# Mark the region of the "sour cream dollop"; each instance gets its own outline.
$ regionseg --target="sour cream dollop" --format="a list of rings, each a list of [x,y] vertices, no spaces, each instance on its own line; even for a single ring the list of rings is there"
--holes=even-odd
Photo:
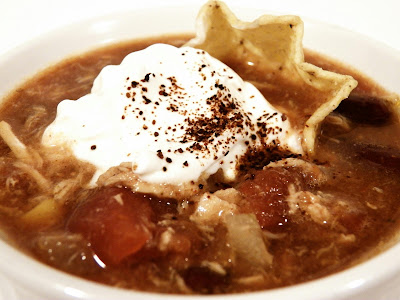
[[[110,168],[126,162],[132,163],[133,170],[142,180],[152,183],[178,184],[198,180],[202,175],[207,177],[221,169],[226,179],[231,181],[236,177],[239,160],[248,150],[258,147],[281,148],[299,154],[302,150],[299,136],[291,127],[286,117],[271,106],[258,90],[251,84],[242,80],[233,70],[204,51],[188,47],[178,48],[163,44],[155,44],[141,51],[134,52],[125,57],[120,65],[106,66],[95,79],[91,92],[75,101],[65,100],[58,105],[56,119],[45,130],[42,140],[42,145],[69,147],[78,159],[92,163],[97,170],[92,180],[94,184],[99,176]]]

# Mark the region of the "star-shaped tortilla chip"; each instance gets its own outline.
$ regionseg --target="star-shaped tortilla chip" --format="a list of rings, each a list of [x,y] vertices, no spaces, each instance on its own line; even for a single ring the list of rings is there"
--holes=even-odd
[[[186,45],[205,50],[211,55],[232,67],[243,79],[251,82],[266,95],[267,100],[278,109],[286,114],[294,127],[298,130],[303,139],[302,144],[306,153],[313,155],[317,133],[320,124],[350,93],[357,86],[357,81],[350,76],[330,72],[305,62],[302,45],[303,29],[303,23],[298,16],[278,16],[264,15],[252,22],[245,22],[238,20],[225,4],[219,1],[210,1],[204,5],[199,14],[197,21],[197,34],[195,38],[189,41]]]

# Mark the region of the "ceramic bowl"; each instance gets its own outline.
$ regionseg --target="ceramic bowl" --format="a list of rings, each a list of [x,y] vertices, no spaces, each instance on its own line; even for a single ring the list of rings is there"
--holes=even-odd
[[[71,55],[100,46],[124,40],[170,33],[183,33],[194,32],[195,20],[199,6],[182,4],[178,7],[166,7],[161,10],[146,8],[85,21],[55,31],[24,44],[0,57],[0,70],[8,70],[0,74],[0,97],[4,95],[27,77],[51,64]],[[0,300],[27,299],[122,299],[174,299],[179,298],[192,300],[206,298],[201,296],[171,296],[123,290],[93,283],[64,273],[46,266],[15,249],[4,240],[0,240]],[[400,299],[400,260],[397,255],[400,251],[400,243],[388,250],[360,265],[324,278],[299,285],[267,291],[228,296],[232,299],[250,300],[263,299],[296,300],[329,299],[333,300],[346,299]],[[336,58],[355,67],[391,91],[400,93],[400,57],[398,52],[367,38],[341,28],[305,19],[304,46]],[[232,7],[233,11],[242,19],[251,20],[267,12],[266,10],[241,7]],[[207,296],[207,298],[221,298],[221,296]],[[149,23],[148,20],[158,20]]]

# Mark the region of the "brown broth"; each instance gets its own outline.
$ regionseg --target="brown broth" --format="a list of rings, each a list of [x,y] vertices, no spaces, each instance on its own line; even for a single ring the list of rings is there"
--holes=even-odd
[[[233,184],[245,197],[239,205],[241,213],[254,213],[263,229],[268,250],[273,257],[273,262],[269,267],[261,269],[250,262],[236,259],[229,244],[226,226],[219,224],[209,232],[191,221],[190,216],[194,209],[193,199],[186,199],[181,203],[173,199],[159,199],[150,195],[144,196],[146,204],[142,211],[152,211],[144,222],[151,222],[153,236],[142,249],[121,262],[108,264],[104,269],[93,259],[93,250],[81,235],[69,232],[84,225],[72,220],[83,204],[103,191],[97,188],[92,190],[76,189],[67,199],[63,208],[63,217],[50,227],[34,230],[19,223],[20,217],[38,203],[31,203],[40,192],[31,179],[13,166],[15,159],[4,142],[0,140],[0,183],[2,187],[0,194],[0,213],[3,225],[22,250],[45,263],[70,273],[95,281],[124,288],[167,293],[233,293],[267,289],[295,284],[337,272],[358,263],[387,248],[393,240],[398,228],[399,218],[400,168],[395,165],[400,158],[400,144],[392,138],[400,135],[400,127],[393,116],[384,125],[358,124],[351,120],[341,127],[328,118],[321,127],[313,171],[280,166],[275,169],[251,170],[238,182]],[[123,43],[92,51],[60,62],[24,83],[6,99],[0,113],[0,119],[7,121],[18,138],[32,148],[37,147],[44,129],[54,120],[57,104],[64,99],[77,99],[89,92],[94,79],[104,66],[119,63],[127,54],[157,42],[169,43],[180,47],[189,36],[170,36]],[[291,182],[297,182],[299,189],[322,198],[332,214],[323,223],[310,218],[307,209],[291,215],[287,200]],[[307,50],[306,60],[326,69],[352,75],[360,82],[355,93],[384,99],[389,94],[373,82],[352,69]],[[86,166],[72,159],[55,171],[46,173],[54,183],[62,177],[73,178]],[[174,242],[166,252],[159,249],[160,236],[166,232],[166,226],[174,231]],[[268,196],[265,200],[251,194],[255,186],[265,189]],[[253,70],[236,64],[236,71],[257,77]],[[328,180],[316,180],[320,168],[327,174]],[[263,90],[266,99],[277,97],[276,92]],[[392,116],[391,108],[382,101],[384,109]],[[188,208],[182,212],[179,208],[184,201]],[[217,263],[218,267],[210,267],[209,262]],[[32,121],[32,112],[38,113]],[[341,117],[335,113],[329,117]]]

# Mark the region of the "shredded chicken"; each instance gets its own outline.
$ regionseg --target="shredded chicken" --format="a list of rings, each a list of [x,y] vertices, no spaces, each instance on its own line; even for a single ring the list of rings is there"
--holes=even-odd
[[[243,198],[242,194],[237,190],[233,188],[229,188],[227,189],[219,190],[214,193],[213,195],[227,202],[235,204],[238,204]]]
[[[10,194],[15,193],[14,188],[19,182],[27,179],[43,192],[41,197],[32,197],[27,199],[26,211],[20,216],[21,224],[34,228],[45,228],[54,224],[62,217],[62,205],[65,201],[68,198],[88,181],[92,172],[91,168],[85,166],[78,172],[71,171],[71,178],[61,180],[52,178],[52,175],[58,176],[58,173],[71,163],[71,158],[66,152],[59,149],[39,149],[40,153],[34,150],[29,148],[18,139],[13,132],[10,125],[4,121],[0,121],[0,136],[11,150],[16,158],[12,165],[23,175],[22,179],[10,175],[6,180],[5,187]],[[41,107],[36,107],[31,119],[26,119],[25,126],[29,127],[47,112]],[[40,154],[41,152],[46,158],[46,165]]]
[[[336,240],[340,243],[348,243],[355,242],[356,240],[356,236],[353,234],[342,234],[344,233],[340,234],[338,240]]]
[[[6,122],[1,120],[0,125],[0,136],[8,146],[16,157],[18,159],[25,163],[28,163],[32,165],[34,164],[34,159],[31,154],[28,150],[26,146],[16,137],[12,130],[10,125]]]
[[[161,197],[174,198],[180,200],[184,199],[196,194],[200,191],[199,185],[203,187],[207,184],[201,180],[196,183],[185,183],[177,185],[167,184],[155,184],[146,182],[140,179],[132,170],[131,163],[123,163],[119,166],[110,168],[110,169],[100,176],[96,184],[99,186],[121,185],[132,189],[133,191],[137,192],[153,194]]]
[[[296,192],[294,185],[289,185],[289,195],[286,199],[289,206],[289,214],[294,214],[298,211],[304,212],[315,222],[321,224],[331,221],[333,217],[328,208],[324,205],[324,201],[322,197],[314,194],[308,191],[300,191]]]
[[[256,275],[244,277],[239,278],[236,280],[234,281],[237,282],[239,284],[243,285],[247,285],[252,286],[256,284],[260,284],[264,282],[265,279],[263,275],[261,274],[256,274]]]
[[[222,266],[222,265],[216,262],[210,261],[202,261],[201,266],[206,267],[211,270],[211,271],[220,275],[224,276],[228,273],[226,271]]]
[[[38,170],[32,167],[32,165],[25,163],[22,161],[15,161],[14,166],[20,169],[25,173],[31,177],[33,179],[34,179],[38,186],[43,192],[48,193],[51,189],[52,185],[50,181],[45,178]]]
[[[282,167],[286,169],[291,168],[297,168],[301,170],[303,174],[307,177],[310,182],[309,183],[314,185],[318,185],[324,182],[328,179],[328,175],[326,169],[322,166],[317,165],[313,163],[297,158],[286,158],[284,159],[269,163],[265,168],[271,168]]]
[[[180,291],[184,293],[189,294],[193,293],[193,292],[186,284],[184,280],[177,272],[173,272],[173,280],[175,281],[176,285]]]
[[[82,177],[82,173],[78,173],[80,174],[76,177],[78,178],[74,178],[63,180],[56,184],[53,189],[54,199],[60,203],[65,201],[71,195],[77,190],[82,187],[81,182]]]
[[[35,132],[37,131],[37,136],[42,135],[43,129],[41,130],[37,130],[41,128],[39,125],[41,121],[42,120],[47,117],[48,117],[48,113],[45,107],[40,105],[36,105],[32,107],[31,108],[31,113],[26,119],[24,126],[28,132]]]
[[[273,233],[269,231],[264,229],[262,232],[266,240],[277,240],[285,238],[287,235],[287,233]]]
[[[329,246],[319,249],[316,254],[316,258],[318,259],[322,256],[327,253],[329,253],[335,250],[336,247],[334,243],[331,243]]]
[[[349,120],[345,117],[339,114],[332,113],[325,118],[325,122],[327,122],[329,123],[337,126],[340,127],[343,132],[347,132],[351,130],[351,125]]]
[[[231,202],[236,198],[240,197],[239,193],[234,189],[229,189],[229,191],[224,192],[220,191],[213,194],[209,193],[204,193],[200,198],[196,205],[197,205],[195,212],[190,216],[190,220],[196,223],[201,224],[216,224],[224,220],[225,216],[235,214],[238,209],[236,204]],[[236,196],[231,198],[226,196],[231,194]],[[230,199],[228,200],[224,200],[219,197],[220,196],[225,199]]]
[[[163,252],[167,251],[169,248],[169,244],[171,243],[172,239],[172,237],[175,232],[172,227],[168,227],[161,235],[160,240],[158,245],[158,249]]]

